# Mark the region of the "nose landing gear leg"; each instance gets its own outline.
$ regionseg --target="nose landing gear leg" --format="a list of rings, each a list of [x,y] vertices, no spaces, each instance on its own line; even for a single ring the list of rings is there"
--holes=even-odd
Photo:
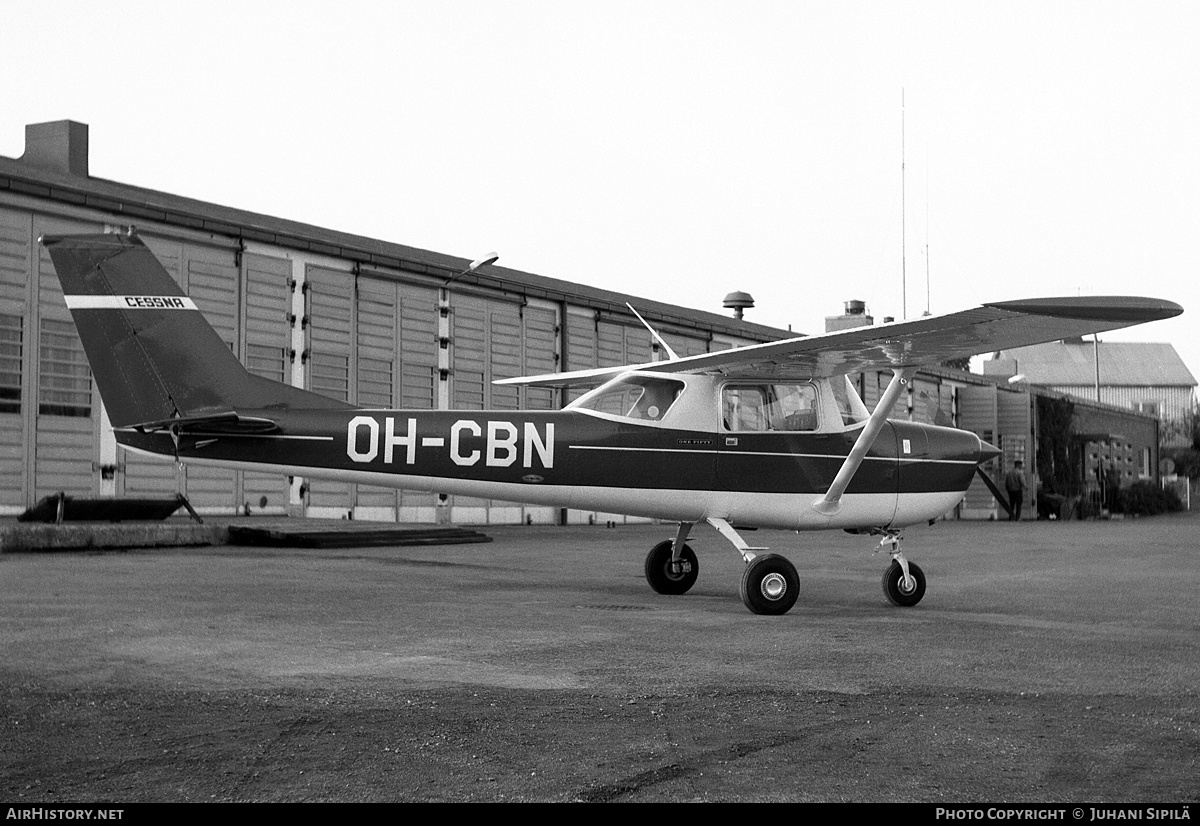
[[[890,546],[889,552],[892,557],[892,562],[883,575],[882,585],[885,596],[893,605],[904,607],[914,606],[923,598],[926,588],[925,575],[919,566],[908,561],[900,549],[901,536],[898,531],[887,531],[879,546]]]

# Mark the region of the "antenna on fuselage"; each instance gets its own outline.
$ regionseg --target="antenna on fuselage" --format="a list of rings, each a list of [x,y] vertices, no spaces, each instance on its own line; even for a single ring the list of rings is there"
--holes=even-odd
[[[647,329],[658,343],[664,348],[668,355],[669,360],[673,361],[680,359],[670,346],[658,333],[638,312],[630,303],[626,302],[626,305],[630,310]]]

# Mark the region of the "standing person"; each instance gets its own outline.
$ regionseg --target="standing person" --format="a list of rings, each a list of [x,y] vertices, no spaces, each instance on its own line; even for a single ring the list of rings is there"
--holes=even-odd
[[[1023,463],[1020,459],[1014,462],[1013,467],[1005,476],[1005,487],[1009,498],[1010,521],[1020,521],[1026,483],[1023,470]]]

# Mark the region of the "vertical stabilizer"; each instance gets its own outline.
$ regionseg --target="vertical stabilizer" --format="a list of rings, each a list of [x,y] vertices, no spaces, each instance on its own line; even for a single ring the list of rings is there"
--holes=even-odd
[[[144,243],[135,235],[104,234],[83,236],[42,237],[41,242],[49,252],[112,424],[117,427],[171,419],[210,416],[245,410],[340,408],[348,405],[249,373]]]

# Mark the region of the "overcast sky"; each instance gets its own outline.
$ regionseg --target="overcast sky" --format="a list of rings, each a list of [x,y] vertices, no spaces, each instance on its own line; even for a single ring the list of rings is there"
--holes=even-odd
[[[26,123],[65,119],[89,123],[91,175],[468,258],[496,250],[500,265],[718,312],[725,293],[744,289],[758,301],[748,320],[817,333],[848,299],[863,299],[877,319],[904,314],[902,275],[907,274],[907,314],[916,317],[928,307],[938,314],[990,301],[1049,295],[1140,294],[1177,300],[1188,311],[1179,319],[1106,335],[1105,340],[1169,341],[1200,376],[1200,2],[652,2],[380,0],[102,3],[0,0],[0,156],[21,156]]]

